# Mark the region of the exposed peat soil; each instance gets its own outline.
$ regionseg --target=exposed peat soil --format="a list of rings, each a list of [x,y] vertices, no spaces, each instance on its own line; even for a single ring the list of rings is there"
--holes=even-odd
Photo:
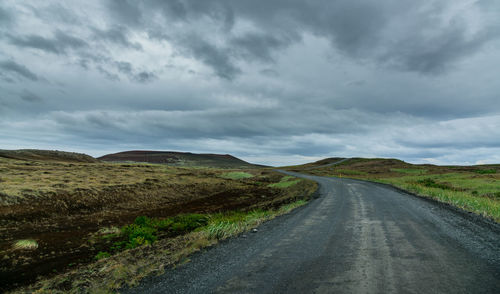
[[[151,217],[169,217],[184,213],[208,213],[232,210],[246,210],[276,207],[294,200],[285,190],[267,187],[268,183],[279,181],[282,176],[274,172],[259,172],[260,178],[234,181],[216,178],[215,184],[191,182],[185,185],[175,185],[158,182],[143,183],[150,188],[135,185],[131,188],[118,188],[123,193],[116,193],[115,197],[109,197],[110,191],[86,195],[82,191],[68,195],[55,195],[46,198],[23,201],[17,204],[0,206],[0,292],[33,283],[39,278],[46,278],[94,261],[98,251],[108,251],[114,241],[98,237],[98,231],[105,228],[118,227],[132,223],[137,216],[145,215]],[[35,239],[39,247],[34,250],[13,249],[13,242],[23,239]],[[142,191],[138,195],[134,195],[134,189]],[[301,189],[299,184],[296,189]]]

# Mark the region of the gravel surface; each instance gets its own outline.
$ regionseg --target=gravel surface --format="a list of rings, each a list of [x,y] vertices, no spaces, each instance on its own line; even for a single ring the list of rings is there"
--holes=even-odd
[[[384,186],[362,181],[301,175],[288,172],[286,173],[312,179],[320,183],[319,197],[304,207],[266,223],[259,227],[257,232],[250,232],[223,242],[219,245],[192,256],[190,262],[167,271],[164,275],[147,279],[138,288],[128,289],[125,293],[500,293],[500,225],[481,218],[471,217],[466,213]]]

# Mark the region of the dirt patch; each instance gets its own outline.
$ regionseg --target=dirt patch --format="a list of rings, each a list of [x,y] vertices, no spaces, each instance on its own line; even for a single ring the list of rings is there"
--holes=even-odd
[[[254,177],[240,180],[223,179],[220,175],[228,170],[170,169],[132,165],[116,165],[105,164],[101,166],[91,165],[57,166],[51,165],[52,172],[48,176],[58,172],[58,167],[82,177],[96,177],[91,173],[87,174],[78,169],[87,168],[106,173],[110,184],[84,187],[75,189],[67,188],[56,191],[42,192],[36,190],[9,205],[0,205],[0,286],[0,292],[35,282],[40,277],[47,278],[92,262],[99,251],[108,251],[113,241],[92,237],[101,229],[114,226],[119,227],[132,223],[137,216],[168,217],[184,213],[208,213],[235,210],[245,210],[275,207],[294,200],[296,195],[304,195],[304,187],[300,185],[287,190],[267,187],[268,183],[279,182],[283,175],[267,170],[250,170]],[[118,169],[118,173],[129,173],[135,182],[134,174],[143,179],[141,182],[113,185],[113,175]],[[37,250],[21,250],[12,248],[15,241],[25,239],[34,239],[38,244]],[[40,169],[47,168],[45,164],[38,165],[28,171],[41,174]],[[10,173],[17,173],[26,167],[22,165],[14,165],[19,167],[18,171],[9,170]],[[62,178],[59,182],[51,179],[50,184],[64,185]],[[122,175],[120,181],[125,181]]]

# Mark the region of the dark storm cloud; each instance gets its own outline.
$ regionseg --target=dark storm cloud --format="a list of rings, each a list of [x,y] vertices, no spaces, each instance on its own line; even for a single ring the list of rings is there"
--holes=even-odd
[[[11,60],[6,60],[8,61],[0,61],[0,67],[3,71],[2,75],[9,74],[15,74],[15,76],[24,78],[30,80],[34,81],[38,81],[39,79],[37,75],[31,71],[25,66],[21,64],[19,64]],[[10,75],[6,77],[11,77]]]
[[[154,73],[150,72],[148,72],[142,71],[144,72],[140,72],[137,74],[132,76],[132,79],[140,83],[147,83],[153,81],[157,79],[157,77]]]
[[[186,48],[187,48],[185,53],[194,57],[200,60],[213,68],[217,76],[230,80],[232,79],[242,71],[234,65],[228,57],[228,50],[224,48],[219,48],[197,35],[191,35],[183,38],[179,42]]]
[[[210,0],[93,0],[80,2],[48,0],[44,2],[5,0],[0,3],[0,85],[3,102],[0,119],[0,144],[15,147],[42,137],[55,146],[64,141],[94,151],[93,155],[103,155],[103,149],[135,148],[166,149],[246,155],[260,162],[279,161],[287,165],[287,157],[302,161],[315,160],[325,156],[391,156],[423,162],[468,162],[500,160],[500,116],[498,75],[500,19],[500,2],[492,0],[471,1],[467,0],[334,0]]]
[[[118,61],[114,63],[115,64],[119,71],[126,74],[131,74],[132,72],[132,64],[130,62]]]
[[[128,1],[122,5],[122,1],[109,1],[111,13],[120,20],[133,25],[146,25],[146,18],[160,11],[166,22],[189,22],[201,16],[209,17],[226,25],[229,29],[218,33],[230,40],[226,48],[220,48],[205,41],[179,43],[194,52],[193,56],[213,67],[218,75],[225,78],[232,78],[240,71],[228,61],[221,62],[220,54],[227,59],[234,57],[231,52],[243,58],[264,61],[271,60],[272,53],[300,40],[300,35],[304,32],[309,32],[329,39],[333,46],[348,56],[358,59],[369,59],[381,65],[393,67],[401,70],[432,74],[442,72],[464,57],[477,51],[486,43],[499,37],[500,28],[498,24],[491,24],[471,36],[467,36],[467,27],[459,15],[447,21],[443,15],[449,4],[432,1],[419,2],[394,0],[378,1],[364,0],[356,1],[346,0],[330,1],[320,0],[298,1],[276,1],[258,0],[249,2],[224,0],[210,1],[181,0],[171,1]],[[232,37],[230,30],[234,25],[234,19],[246,19],[259,28],[261,32]],[[200,48],[213,52],[200,55]],[[209,56],[216,56],[218,61],[213,61]],[[405,21],[403,28],[398,24]]]
[[[11,43],[19,47],[23,47],[37,49],[50,53],[53,53],[58,55],[62,54],[66,54],[68,49],[77,49],[86,47],[89,45],[81,39],[70,35],[59,30],[57,30],[52,38],[47,38],[37,35],[30,35],[25,37],[21,37],[10,35],[9,38]]]
[[[236,54],[241,56],[246,59],[251,61],[254,60],[258,60],[264,62],[268,62],[273,61],[272,53],[281,48],[287,47],[293,40],[289,38],[282,38],[267,34],[248,33],[242,36],[236,37],[230,41],[231,46],[232,50],[237,50]]]

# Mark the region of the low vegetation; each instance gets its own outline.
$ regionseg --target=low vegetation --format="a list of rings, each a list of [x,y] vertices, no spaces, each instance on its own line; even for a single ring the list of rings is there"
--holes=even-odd
[[[311,164],[287,168],[291,170],[323,176],[344,177],[375,181],[389,184],[422,196],[431,198],[495,220],[500,223],[500,178],[500,165],[476,166],[446,166],[424,165],[414,165],[393,159],[370,159],[354,158],[333,166],[310,169]]]
[[[315,191],[317,186],[314,182],[292,178],[264,168],[236,169],[224,169],[201,167],[176,167],[158,164],[89,162],[51,160],[16,159],[0,157],[0,228],[2,235],[0,242],[0,274],[5,282],[0,285],[1,292],[32,283],[40,276],[44,282],[30,289],[44,288],[49,292],[66,292],[72,289],[114,289],[179,261],[192,251],[243,231],[279,214],[285,209],[300,205]],[[37,246],[31,245],[27,240],[35,241]],[[48,281],[58,281],[56,285]]]
[[[189,255],[205,247],[214,245],[219,241],[249,231],[264,222],[291,211],[296,208],[304,205],[308,202],[304,199],[286,204],[274,209],[260,209],[248,211],[232,211],[202,215],[197,214],[183,215],[172,218],[162,219],[150,218],[143,216],[136,218],[135,223],[122,227],[121,236],[132,240],[150,240],[139,245],[132,241],[134,245],[126,250],[114,254],[100,251],[95,257],[97,262],[56,277],[41,281],[30,287],[19,289],[20,292],[31,291],[36,289],[37,293],[96,292],[102,293],[115,292],[125,286],[131,287],[137,285],[142,278],[149,275],[162,273],[166,267],[181,262],[187,262]],[[172,229],[176,228],[180,229],[177,237],[167,238],[156,235],[159,231]]]
[[[277,188],[288,188],[300,182],[301,180],[295,177],[289,176],[285,176],[279,181],[281,182],[269,184],[268,187]]]
[[[25,239],[27,240],[19,240],[14,243],[13,246],[14,249],[17,249],[24,250],[22,249],[31,250],[38,248],[38,244],[35,240],[29,239]]]
[[[228,173],[224,173],[220,176],[223,178],[236,180],[240,179],[251,178],[254,176],[252,174],[245,172],[226,172]]]

